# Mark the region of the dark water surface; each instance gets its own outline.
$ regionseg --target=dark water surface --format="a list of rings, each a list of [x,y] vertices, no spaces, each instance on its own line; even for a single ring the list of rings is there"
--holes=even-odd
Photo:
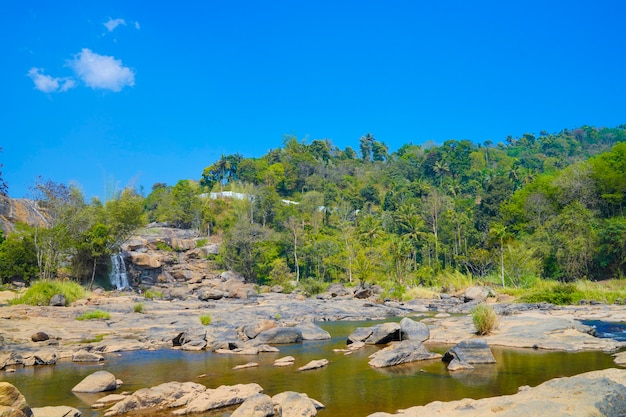
[[[53,405],[68,405],[80,409],[84,416],[100,416],[104,412],[91,409],[89,405],[107,393],[74,395],[70,389],[88,375],[98,370],[108,370],[125,383],[117,392],[131,391],[172,381],[195,381],[212,388],[227,384],[257,382],[269,396],[288,390],[303,392],[325,404],[327,408],[319,412],[319,416],[348,417],[366,416],[377,411],[394,412],[399,409],[428,403],[437,400],[443,401],[494,396],[515,393],[520,385],[534,386],[552,378],[573,375],[589,371],[615,367],[611,355],[600,352],[569,353],[519,349],[491,348],[498,364],[476,366],[475,370],[450,373],[440,360],[413,363],[390,368],[374,369],[367,364],[369,355],[379,348],[370,346],[349,356],[333,352],[333,348],[344,348],[346,337],[358,326],[372,326],[375,322],[337,322],[320,324],[332,335],[331,341],[307,342],[296,345],[280,346],[281,352],[247,356],[217,354],[209,352],[184,352],[176,350],[164,350],[107,355],[104,365],[80,364],[63,361],[54,366],[21,368],[15,373],[0,372],[0,378],[15,385],[25,396],[32,408]],[[327,358],[331,363],[323,369],[301,372],[295,369],[311,360]],[[296,357],[296,366],[283,368],[273,366],[273,360],[288,355]],[[253,361],[259,363],[258,367],[234,371],[232,367]],[[443,353],[449,346],[430,346],[431,350]],[[210,415],[227,415],[231,410]]]

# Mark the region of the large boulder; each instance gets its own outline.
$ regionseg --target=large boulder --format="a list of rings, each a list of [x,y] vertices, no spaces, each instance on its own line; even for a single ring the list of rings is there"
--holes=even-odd
[[[474,286],[467,289],[464,294],[463,298],[465,302],[469,302],[473,301],[480,302],[485,301],[488,297],[496,295],[491,288],[479,286]]]
[[[51,297],[49,304],[51,306],[57,306],[61,307],[66,306],[67,302],[66,297],[62,294],[56,294]]]
[[[310,398],[305,394],[290,391],[286,391],[278,394],[272,397],[273,402],[278,405],[282,411],[282,417],[309,417],[317,415],[317,409],[325,407],[320,403]]]
[[[52,365],[56,364],[58,358],[55,352],[47,350],[44,350],[33,353],[31,356],[25,356],[22,361],[23,366],[48,365]]]
[[[39,331],[31,335],[31,340],[34,342],[40,342],[49,340],[50,338],[48,334],[44,332],[40,331]]]
[[[358,342],[363,342],[372,335],[373,331],[373,327],[358,327],[348,336],[347,340],[347,344],[350,344]]]
[[[417,322],[405,316],[400,322],[401,334],[401,340],[411,340],[416,341],[423,342],[429,339],[430,335],[429,328],[425,324],[421,322]]]
[[[451,362],[455,359],[462,363],[473,364],[484,364],[497,363],[486,341],[481,339],[468,339],[470,340],[465,340],[459,343],[445,353],[442,359],[446,362]]]
[[[294,327],[301,332],[303,340],[327,340],[331,338],[330,334],[312,322],[305,322]]]
[[[388,323],[385,323],[374,326],[372,334],[364,341],[367,344],[384,344],[388,343],[392,341],[396,341],[400,340],[400,335],[401,327],[399,323],[392,322]]]
[[[90,393],[95,393],[116,390],[118,385],[115,376],[110,372],[102,370],[95,372],[84,379],[72,389],[73,392]]]
[[[33,417],[81,417],[81,412],[77,409],[72,407],[66,406],[47,406],[45,407],[33,408]]]
[[[270,417],[276,415],[281,415],[280,410],[275,410],[274,402],[271,397],[265,394],[260,393],[247,398],[231,415],[231,417]]]
[[[183,350],[192,351],[197,351],[206,349],[207,345],[207,334],[206,329],[198,327],[193,328],[189,328],[180,333],[172,339],[173,346],[179,347]]]
[[[287,344],[298,343],[302,341],[303,339],[302,333],[299,329],[291,327],[277,327],[270,329],[266,330],[259,333],[255,340],[261,343],[274,344]]]
[[[5,417],[32,417],[33,413],[24,397],[16,387],[7,382],[0,382],[0,416]]]
[[[156,269],[161,268],[162,264],[160,256],[142,252],[129,252],[129,261],[136,266],[141,268],[152,269]]]
[[[410,340],[394,343],[375,353],[370,356],[369,365],[376,368],[388,367],[405,363],[417,361],[437,359],[442,358],[441,354],[431,352],[425,347],[421,341]]]

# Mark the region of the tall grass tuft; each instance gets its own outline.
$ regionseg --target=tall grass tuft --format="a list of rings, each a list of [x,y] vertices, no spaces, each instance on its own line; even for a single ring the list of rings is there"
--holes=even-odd
[[[498,324],[498,318],[495,312],[492,307],[486,304],[480,304],[475,307],[471,310],[472,319],[476,329],[477,335],[486,335],[490,333],[497,328]]]
[[[86,291],[79,283],[72,281],[46,280],[40,280],[33,283],[26,291],[23,295],[11,301],[11,304],[44,305],[49,305],[51,298],[57,294],[62,294],[66,300],[66,306],[77,300],[86,296]]]
[[[76,320],[82,321],[85,320],[106,320],[110,319],[111,316],[109,312],[97,309],[97,310],[88,311],[77,317]]]
[[[200,316],[200,321],[202,325],[207,326],[211,323],[211,318],[209,314],[204,314]]]

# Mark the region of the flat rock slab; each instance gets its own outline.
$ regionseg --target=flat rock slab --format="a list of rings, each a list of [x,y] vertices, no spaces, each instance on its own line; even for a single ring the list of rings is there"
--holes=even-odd
[[[81,417],[81,412],[77,409],[72,407],[66,406],[49,406],[45,407],[33,408],[32,407],[33,417]]]
[[[592,416],[626,416],[626,370],[614,369],[600,370],[566,378],[559,378],[548,381],[533,388],[522,387],[517,394],[476,400],[469,399],[447,402],[435,402],[422,406],[413,407],[400,411],[396,414],[380,412],[372,414],[369,417],[485,417],[569,417]]]

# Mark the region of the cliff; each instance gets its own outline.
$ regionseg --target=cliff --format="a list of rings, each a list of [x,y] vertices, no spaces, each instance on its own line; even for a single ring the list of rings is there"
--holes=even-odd
[[[47,223],[47,219],[45,213],[40,210],[35,201],[26,199],[13,199],[9,197],[0,195],[0,227],[3,231],[6,234],[14,230],[15,224],[19,222],[28,224],[32,226],[45,226]]]

